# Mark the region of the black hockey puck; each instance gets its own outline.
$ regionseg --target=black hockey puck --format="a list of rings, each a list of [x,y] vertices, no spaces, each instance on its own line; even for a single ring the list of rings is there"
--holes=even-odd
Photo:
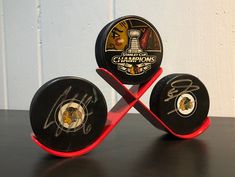
[[[99,34],[96,43],[95,51],[96,57],[97,62],[99,67],[104,68],[108,70],[114,74],[122,83],[127,84],[138,84],[143,83],[149,80],[156,72],[159,68],[162,60],[163,52],[163,48],[161,39],[159,34],[155,27],[149,22],[143,18],[136,16],[126,16],[117,19],[111,22],[104,27]]]
[[[157,115],[164,123],[176,133],[181,134],[188,134],[193,132],[200,127],[206,118],[209,110],[209,96],[206,88],[200,80],[194,76],[187,74],[171,74],[161,79],[155,86],[152,91],[150,99],[150,107],[151,111]]]
[[[83,149],[95,141],[101,133],[105,125],[107,113],[107,106],[104,97],[98,88],[93,84],[87,80],[75,77],[61,77],[52,80],[44,84],[36,93],[32,100],[30,108],[30,120],[33,131],[39,141],[44,145],[54,150],[65,152],[70,152]]]

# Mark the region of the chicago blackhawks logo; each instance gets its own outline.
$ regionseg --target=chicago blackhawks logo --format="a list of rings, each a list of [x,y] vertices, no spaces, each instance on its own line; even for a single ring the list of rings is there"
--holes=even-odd
[[[179,109],[183,111],[191,109],[193,106],[193,102],[187,97],[182,97],[184,98],[180,101],[179,105]]]
[[[72,98],[68,98],[68,96],[72,88],[70,85],[58,98],[55,102],[48,115],[44,124],[44,129],[50,128],[49,127],[54,124],[58,126],[55,132],[55,137],[57,137],[63,132],[68,133],[73,132],[77,132],[78,130],[82,130],[83,134],[88,134],[91,130],[91,124],[87,124],[88,117],[93,114],[93,111],[88,112],[87,106],[91,103],[94,103],[96,100],[96,93],[94,89],[93,92],[94,97],[87,94],[84,94],[81,100],[78,99],[78,94],[75,94]]]
[[[185,93],[179,96],[177,100],[176,98],[176,105],[175,105],[177,109],[177,113],[178,113],[183,117],[187,117],[193,114],[196,109],[195,109],[197,105],[195,104],[197,104],[196,99],[192,92],[187,92],[189,93]]]
[[[61,107],[59,112],[58,114],[58,118],[59,122],[64,128],[69,129],[73,129],[79,126],[83,123],[85,117],[85,113],[86,113],[82,105],[75,102],[71,102],[66,104]]]

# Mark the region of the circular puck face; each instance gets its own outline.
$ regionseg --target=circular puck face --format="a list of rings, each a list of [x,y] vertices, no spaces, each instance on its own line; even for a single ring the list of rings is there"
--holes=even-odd
[[[105,68],[114,74],[122,83],[129,84],[137,84],[145,82],[149,80],[156,72],[159,68],[162,60],[163,53],[163,49],[161,39],[159,34],[155,27],[151,23],[144,19],[140,17],[136,16],[126,16],[115,20],[105,26],[101,31],[97,39],[96,44],[96,56],[97,62],[99,66]]]
[[[191,133],[200,127],[207,116],[209,109],[209,96],[205,86],[199,79],[194,76],[187,74],[173,74],[165,77],[158,82],[154,88],[151,95],[150,100],[150,109],[161,119],[165,122],[168,127],[169,127],[177,133],[182,134],[186,134]]]
[[[68,152],[82,149],[94,142],[100,135],[105,125],[107,113],[107,106],[104,97],[100,91],[95,85],[88,81],[77,77],[61,77],[52,80],[43,85],[36,93],[31,103],[30,110],[30,120],[33,131],[39,141],[46,146],[54,150]]]

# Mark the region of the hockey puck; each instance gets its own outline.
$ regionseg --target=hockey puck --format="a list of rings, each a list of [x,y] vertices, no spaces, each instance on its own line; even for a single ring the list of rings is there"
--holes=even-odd
[[[96,59],[99,67],[104,68],[108,70],[114,74],[122,83],[127,84],[138,84],[146,82],[154,75],[159,68],[162,60],[163,52],[163,48],[161,39],[159,34],[155,27],[149,22],[142,17],[134,16],[126,16],[117,19],[109,23],[102,29],[97,38],[96,43],[95,49]]]
[[[206,118],[209,110],[209,96],[206,88],[202,82],[194,76],[187,74],[171,74],[161,79],[155,86],[152,91],[150,98],[150,107],[151,111],[157,115],[166,125],[176,133],[181,134],[188,134],[193,132],[200,127]]]
[[[93,84],[87,80],[75,77],[60,77],[47,82],[37,91],[32,100],[30,107],[30,120],[33,131],[38,140],[44,145],[53,150],[65,152],[70,152],[80,150],[93,143],[100,135],[105,125],[107,113],[107,106],[104,97],[99,89]]]

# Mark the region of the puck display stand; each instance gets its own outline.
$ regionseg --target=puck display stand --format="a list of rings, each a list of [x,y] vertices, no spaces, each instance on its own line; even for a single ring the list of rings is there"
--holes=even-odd
[[[192,133],[188,134],[177,134],[169,127],[158,117],[146,106],[140,100],[140,98],[148,89],[155,81],[161,74],[163,70],[160,68],[150,80],[144,84],[140,84],[134,85],[129,89],[109,71],[103,68],[97,68],[97,73],[110,85],[123,97],[119,100],[116,104],[108,113],[107,117],[107,121],[104,129],[100,136],[99,136],[95,142],[81,150],[72,152],[64,152],[56,151],[47,147],[38,141],[36,136],[33,133],[31,136],[33,141],[40,147],[49,153],[56,156],[65,157],[73,157],[82,155],[87,153],[93,149],[102,142],[105,138],[119,122],[126,115],[129,110],[133,107],[140,113],[149,121],[156,127],[160,129],[168,132],[176,137],[183,139],[190,139],[195,137],[199,135],[205,131],[209,127],[210,123],[209,117],[206,117],[204,121],[200,127]]]

